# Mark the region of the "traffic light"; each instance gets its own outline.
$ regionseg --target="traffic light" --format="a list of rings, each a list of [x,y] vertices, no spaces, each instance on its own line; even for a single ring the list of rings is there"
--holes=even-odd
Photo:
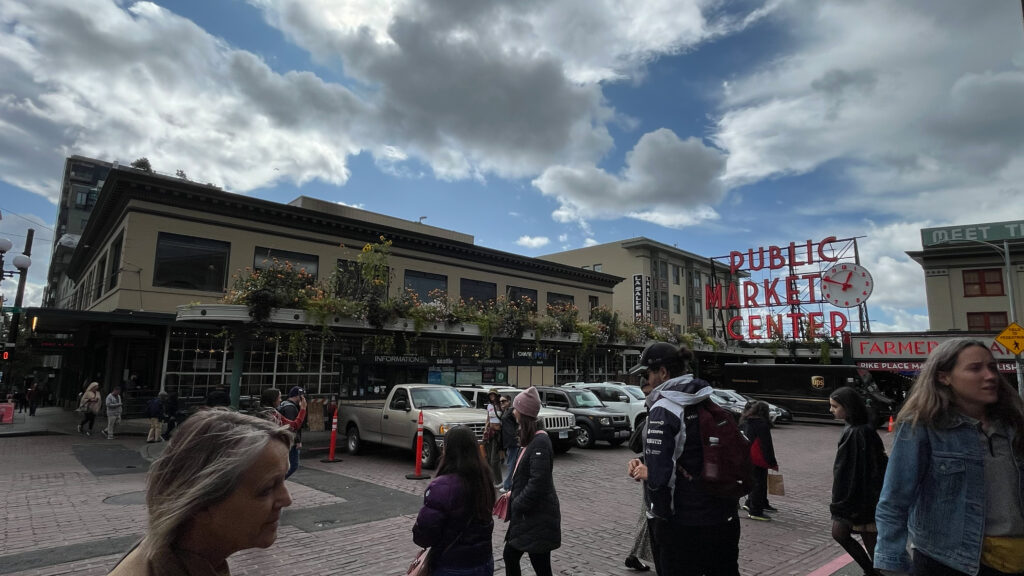
[[[14,359],[14,353],[13,349],[5,349],[0,354],[0,360],[6,361]]]

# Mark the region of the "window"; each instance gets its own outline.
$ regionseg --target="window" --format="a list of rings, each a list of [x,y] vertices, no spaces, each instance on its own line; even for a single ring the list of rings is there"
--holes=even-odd
[[[1001,296],[1005,295],[1003,287],[1003,274],[1001,269],[994,269],[963,270],[964,293],[965,297],[991,296]]]
[[[153,286],[215,292],[224,292],[226,283],[230,243],[216,240],[160,232],[158,236],[153,281]]]
[[[530,310],[536,312],[537,308],[538,296],[537,290],[513,286],[508,286],[507,291],[507,299],[512,302],[517,302],[526,297],[529,301],[529,306]]]
[[[602,272],[604,266],[600,263],[598,263],[593,265],[593,270],[596,272]]]
[[[991,332],[1000,331],[1004,329],[1008,326],[1007,313],[1003,312],[980,312],[978,313],[968,313],[967,318],[968,330],[974,332]]]
[[[681,270],[679,266],[673,264],[672,268],[673,274],[673,285],[680,285]]]
[[[99,299],[102,295],[104,291],[104,282],[107,265],[107,258],[105,255],[99,262],[95,270],[94,300]]]
[[[480,303],[492,302],[497,299],[496,283],[474,280],[463,277],[460,281],[460,295],[461,299],[467,302],[471,300]]]
[[[398,410],[407,409],[409,406],[407,390],[403,389],[399,389],[394,392],[389,408],[393,410]]]
[[[254,259],[253,268],[259,270],[268,268],[272,266],[276,260],[279,265],[283,266],[287,263],[292,265],[293,268],[299,270],[303,269],[315,279],[318,274],[318,256],[290,251],[256,246],[254,253]]]
[[[406,289],[415,292],[421,301],[426,302],[434,299],[430,292],[437,290],[447,293],[447,276],[412,270],[405,270],[405,276],[404,285]]]
[[[77,184],[72,184],[72,191],[75,201],[75,207],[80,209],[89,210],[95,205],[98,194],[98,188]]]
[[[668,310],[668,293],[663,291],[658,292],[658,308],[662,310]]]
[[[661,280],[668,280],[668,263],[665,261],[659,261],[658,264],[658,278]]]
[[[589,309],[592,310],[597,307],[599,306],[599,300],[597,296],[590,295],[588,298]]]
[[[545,395],[546,405],[554,408],[567,409],[570,407],[568,399],[564,394],[556,392],[547,392]]]
[[[681,314],[681,297],[678,295],[672,295],[672,312],[675,314]]]
[[[123,231],[114,241],[110,247],[109,266],[109,270],[107,276],[107,289],[110,290],[114,288],[118,285],[122,252],[123,236]]]
[[[574,304],[574,298],[572,295],[560,294],[561,293],[547,292],[547,302],[548,306],[559,305],[565,304],[570,305]]]

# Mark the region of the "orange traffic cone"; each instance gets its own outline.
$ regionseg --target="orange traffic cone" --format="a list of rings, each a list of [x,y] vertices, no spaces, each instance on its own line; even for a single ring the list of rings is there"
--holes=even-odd
[[[890,415],[888,422],[888,431],[889,433],[893,432],[894,428],[894,420],[892,415]]]

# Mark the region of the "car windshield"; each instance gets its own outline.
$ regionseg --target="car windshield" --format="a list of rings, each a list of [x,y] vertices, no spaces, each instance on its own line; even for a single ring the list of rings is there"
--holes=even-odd
[[[570,398],[570,401],[573,407],[580,408],[603,407],[603,403],[592,392],[585,390],[575,390],[571,391],[567,390],[566,392]]]
[[[724,399],[744,404],[748,401],[746,398],[740,394],[732,390],[715,389],[714,393]]]
[[[459,392],[453,388],[443,387],[445,388],[415,388],[411,389],[412,398],[414,407],[418,409],[437,408],[464,407],[470,407],[469,403],[465,400]]]
[[[644,400],[645,396],[642,390],[639,386],[628,385],[624,387],[628,394],[632,396],[635,400]]]

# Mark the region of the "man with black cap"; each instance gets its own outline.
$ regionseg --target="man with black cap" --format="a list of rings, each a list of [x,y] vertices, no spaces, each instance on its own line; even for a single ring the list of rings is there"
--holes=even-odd
[[[648,409],[644,441],[644,460],[632,459],[628,466],[630,477],[645,481],[649,523],[657,573],[662,576],[738,576],[738,549],[740,530],[736,499],[715,497],[702,490],[700,478],[703,460],[697,404],[709,399],[712,392],[710,384],[687,373],[692,354],[685,346],[678,348],[668,343],[653,343],[644,350],[638,363],[629,372],[641,377]]]
[[[293,421],[298,419],[301,412],[304,418],[305,413],[303,409],[306,408],[305,390],[299,386],[293,386],[289,392],[287,399],[279,404],[278,411],[286,418]],[[301,446],[301,427],[302,423],[300,420],[299,427],[295,432],[295,441],[289,453],[289,468],[286,474],[286,478],[293,474],[297,469],[299,465],[299,453]]]

